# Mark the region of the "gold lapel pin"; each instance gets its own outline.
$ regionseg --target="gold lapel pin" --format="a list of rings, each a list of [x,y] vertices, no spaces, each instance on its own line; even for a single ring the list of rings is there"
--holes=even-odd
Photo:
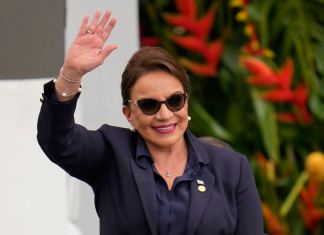
[[[204,184],[204,181],[200,180],[197,180],[198,187],[198,191],[203,192],[207,191],[206,190],[206,188]]]

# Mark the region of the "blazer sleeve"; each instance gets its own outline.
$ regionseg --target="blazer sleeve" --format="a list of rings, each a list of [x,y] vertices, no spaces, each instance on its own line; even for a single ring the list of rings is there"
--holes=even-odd
[[[250,168],[248,160],[244,157],[242,157],[240,171],[240,176],[239,183],[236,190],[237,217],[238,218],[237,223],[235,230],[235,235],[263,235],[263,218],[260,205],[260,199],[256,187],[253,174]]]
[[[37,139],[39,144],[44,152],[50,160],[61,167],[71,175],[91,185],[97,173],[105,160],[105,155],[106,149],[103,136],[100,131],[90,131],[81,125],[75,124],[74,115],[78,96],[71,101],[62,103],[51,99],[53,96],[54,84],[52,81],[44,85],[44,90],[41,109],[39,114],[37,126]]]

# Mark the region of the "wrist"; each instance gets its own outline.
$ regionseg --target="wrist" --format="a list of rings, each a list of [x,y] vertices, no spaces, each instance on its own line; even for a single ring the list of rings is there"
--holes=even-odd
[[[64,81],[66,80],[61,79],[61,74],[59,78],[54,78],[53,83],[54,81],[55,86],[56,96],[59,101],[63,102],[68,101],[74,98],[77,94],[81,92],[81,84],[79,83],[71,83]]]
[[[60,74],[62,78],[66,81],[70,82],[81,83],[81,80],[84,74],[80,72],[75,69],[64,64],[61,68],[60,70]]]

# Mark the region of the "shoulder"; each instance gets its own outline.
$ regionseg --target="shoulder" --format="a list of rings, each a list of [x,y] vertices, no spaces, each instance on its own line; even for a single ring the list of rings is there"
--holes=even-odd
[[[242,154],[238,152],[233,149],[228,149],[230,148],[220,146],[216,146],[213,144],[207,143],[203,141],[199,140],[198,140],[206,152],[207,155],[211,166],[215,167],[219,170],[221,170],[225,172],[231,172],[234,170],[239,170],[241,167],[242,162],[246,160],[246,157]]]
[[[103,124],[98,130],[106,139],[118,139],[122,140],[131,138],[133,132],[130,129],[121,127],[113,126],[107,124]]]
[[[238,184],[242,176],[246,174],[251,174],[251,171],[249,163],[245,155],[242,154],[229,147],[227,144],[226,147],[213,144],[208,141],[202,140],[199,138],[193,136],[193,142],[196,148],[196,150],[202,159],[207,163],[206,166],[212,173],[218,176],[225,182],[230,182],[235,185]]]
[[[228,144],[218,139],[208,137],[198,138],[189,132],[189,138],[194,146],[196,151],[204,161],[212,165],[225,167],[229,166],[231,167],[240,166],[241,162],[245,157],[244,155],[236,151]]]

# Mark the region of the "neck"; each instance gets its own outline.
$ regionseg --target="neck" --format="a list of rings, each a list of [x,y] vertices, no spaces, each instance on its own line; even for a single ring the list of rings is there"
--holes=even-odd
[[[165,148],[161,148],[153,146],[147,143],[147,146],[150,153],[154,162],[158,162],[161,164],[166,165],[169,163],[177,162],[187,158],[188,153],[187,152],[187,146],[185,141],[183,137],[179,142],[172,146]]]
[[[170,186],[175,178],[175,177],[180,176],[183,174],[184,170],[188,157],[188,153],[186,144],[184,140],[184,138],[182,143],[172,147],[173,148],[153,148],[148,146],[149,152],[150,152],[156,168],[162,176],[169,180],[168,185]]]

